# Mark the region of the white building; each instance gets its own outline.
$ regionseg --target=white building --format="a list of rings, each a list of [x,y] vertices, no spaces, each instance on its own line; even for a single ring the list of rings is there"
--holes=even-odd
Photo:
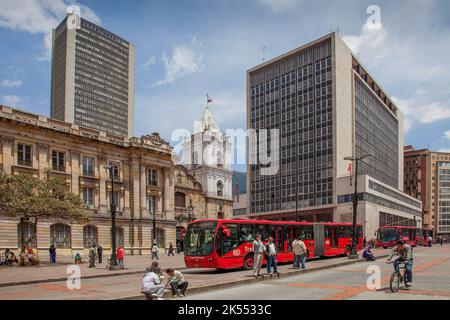
[[[231,153],[231,140],[221,130],[214,118],[208,106],[206,105],[201,121],[196,122],[194,133],[190,138],[186,138],[183,146],[184,160],[184,164],[188,170],[202,186],[208,197],[218,198],[225,200],[232,200],[232,186]]]

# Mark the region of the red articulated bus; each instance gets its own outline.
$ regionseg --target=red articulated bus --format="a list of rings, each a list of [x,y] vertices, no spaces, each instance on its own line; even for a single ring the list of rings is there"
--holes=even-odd
[[[301,234],[308,250],[308,257],[329,257],[349,254],[351,247],[352,223],[324,223],[256,220],[232,220],[208,219],[195,221],[189,224],[184,241],[184,259],[187,267],[203,268],[232,269],[240,268],[249,269],[253,267],[253,243],[256,234],[260,234],[265,244],[269,236],[273,237],[277,252],[277,263],[293,262],[292,242]],[[363,248],[362,226],[358,224],[358,250]]]
[[[382,227],[377,230],[377,247],[390,248],[395,247],[397,240],[402,240],[406,243],[412,246],[417,246],[421,241],[420,236],[421,238],[422,233],[420,228],[405,226],[385,226],[387,227]]]

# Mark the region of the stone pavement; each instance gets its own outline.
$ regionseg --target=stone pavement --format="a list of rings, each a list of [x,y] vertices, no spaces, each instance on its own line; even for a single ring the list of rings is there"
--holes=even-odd
[[[73,259],[69,257],[57,257],[57,264],[51,266],[47,261],[43,261],[39,267],[26,266],[24,267],[17,266],[11,267],[0,267],[0,287],[23,284],[40,283],[56,281],[64,281],[68,278],[67,267],[73,264]],[[151,264],[151,255],[144,255],[140,256],[125,256],[125,270],[110,271],[105,268],[106,264],[106,257],[101,265],[97,263],[95,268],[88,268],[88,262],[80,265],[83,277],[86,279],[90,278],[103,277],[131,274],[142,274],[146,267]],[[176,254],[169,257],[165,254],[160,254],[158,262],[165,268],[170,267],[179,269],[185,268],[183,254]],[[40,256],[41,261],[48,257]]]
[[[82,267],[81,290],[69,290],[66,286],[66,280],[32,284],[0,287],[0,299],[143,299],[143,297],[139,292],[145,264],[138,262],[141,257],[135,257],[136,261],[135,270],[139,273],[131,275],[116,273],[114,277],[104,277],[86,278],[87,272],[97,272],[97,270],[90,270],[85,266]],[[190,284],[188,290],[189,295],[196,293],[228,287],[247,284],[260,281],[251,276],[251,271],[245,271],[241,270],[221,272],[214,269],[205,269],[193,268],[191,269],[184,269],[183,273]],[[337,265],[348,264],[354,264],[356,260],[349,260],[345,257],[313,260],[308,262],[308,267],[307,271],[301,271],[293,270],[291,264],[280,266],[281,274],[283,278],[291,275],[305,273],[307,274],[323,268],[332,268]],[[181,257],[177,256],[176,258],[170,257],[162,259],[161,264],[163,268],[171,266],[169,264],[176,264],[177,260],[181,261]],[[380,257],[387,254],[389,250],[377,249],[376,255]],[[133,257],[128,257],[130,266],[132,268]],[[105,273],[105,269],[99,269],[98,273]],[[61,265],[56,267],[40,267],[43,268],[61,268]],[[263,282],[273,282],[267,280],[267,276]],[[64,269],[64,276],[67,276]],[[46,269],[46,273],[51,271]],[[25,276],[24,271],[21,276]],[[148,257],[146,261],[150,261]]]
[[[241,300],[246,299],[269,300],[320,300],[442,300],[450,300],[450,245],[442,246],[436,246],[429,248],[414,248],[413,285],[410,290],[406,290],[402,287],[397,293],[392,293],[389,288],[389,280],[393,270],[392,264],[386,264],[384,259],[378,259],[374,262],[367,262],[351,264],[320,271],[286,277],[270,281],[262,281],[251,284],[221,289],[195,294],[189,294],[181,300]],[[366,284],[369,277],[368,266],[373,270],[379,267],[381,284],[381,289],[369,289]]]

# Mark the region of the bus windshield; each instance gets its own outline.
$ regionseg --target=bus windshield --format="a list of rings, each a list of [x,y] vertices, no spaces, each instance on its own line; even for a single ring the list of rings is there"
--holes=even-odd
[[[212,254],[214,246],[214,236],[216,231],[217,225],[217,221],[209,221],[205,222],[200,222],[189,225],[184,239],[185,249],[185,255],[192,256],[203,256]]]
[[[393,228],[389,228],[387,229],[380,229],[379,232],[379,238],[380,242],[390,242],[395,241],[399,239],[399,234],[397,230]]]

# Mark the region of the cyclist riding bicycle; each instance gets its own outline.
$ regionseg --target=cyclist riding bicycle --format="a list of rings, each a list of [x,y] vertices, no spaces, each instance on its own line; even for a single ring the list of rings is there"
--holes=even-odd
[[[406,244],[401,240],[398,240],[396,246],[392,249],[391,253],[386,262],[391,263],[392,256],[398,255],[399,257],[393,262],[395,271],[398,273],[400,272],[399,268],[401,263],[405,264],[406,287],[412,287],[412,278],[413,256],[412,248],[410,245]]]

